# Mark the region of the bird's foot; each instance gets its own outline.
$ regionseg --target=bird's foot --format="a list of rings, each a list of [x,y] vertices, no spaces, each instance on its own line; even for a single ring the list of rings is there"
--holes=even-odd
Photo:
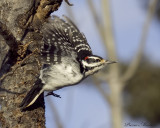
[[[46,96],[52,95],[53,96],[58,97],[56,98],[61,98],[61,96],[52,92],[49,92]]]

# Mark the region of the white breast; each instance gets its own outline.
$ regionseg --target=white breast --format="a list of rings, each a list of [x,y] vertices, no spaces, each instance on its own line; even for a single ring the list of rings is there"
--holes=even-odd
[[[83,78],[83,74],[81,74],[79,64],[74,62],[72,62],[68,60],[69,61],[64,61],[67,63],[64,63],[64,62],[60,64],[52,65],[50,67],[43,70],[41,72],[40,78],[45,85],[44,88],[44,90],[48,91],[52,91],[58,89],[56,88],[61,88],[65,86],[73,85],[77,83]]]

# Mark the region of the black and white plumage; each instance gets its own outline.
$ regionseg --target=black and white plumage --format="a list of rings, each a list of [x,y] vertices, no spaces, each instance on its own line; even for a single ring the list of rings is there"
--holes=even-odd
[[[98,56],[93,55],[90,47],[83,33],[81,33],[74,23],[69,19],[65,16],[65,20],[59,18],[55,16],[54,17],[53,19],[49,19],[44,25],[43,30],[42,28],[43,37],[43,41],[41,47],[41,63],[43,64],[42,68],[40,72],[40,76],[34,86],[27,95],[22,102],[20,106],[24,108],[28,107],[34,103],[39,96],[43,91],[49,91],[48,95],[52,94],[56,96],[54,93],[50,93],[53,91],[67,86],[74,85],[78,83],[85,78],[90,75],[93,74],[101,69],[106,65],[111,63],[115,63],[115,61],[111,61],[105,60],[102,58]]]

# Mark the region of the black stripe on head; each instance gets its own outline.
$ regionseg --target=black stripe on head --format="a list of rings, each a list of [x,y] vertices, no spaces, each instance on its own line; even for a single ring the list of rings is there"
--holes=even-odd
[[[85,57],[85,61],[89,64],[97,62],[99,62],[104,58],[97,56],[94,55],[92,56]]]

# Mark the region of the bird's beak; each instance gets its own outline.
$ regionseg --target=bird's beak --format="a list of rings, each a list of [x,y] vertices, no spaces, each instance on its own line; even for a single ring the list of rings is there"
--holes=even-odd
[[[108,64],[117,63],[117,61],[111,61],[102,59],[101,62],[104,63]]]
[[[102,58],[101,63],[105,63],[107,61],[103,59]]]

